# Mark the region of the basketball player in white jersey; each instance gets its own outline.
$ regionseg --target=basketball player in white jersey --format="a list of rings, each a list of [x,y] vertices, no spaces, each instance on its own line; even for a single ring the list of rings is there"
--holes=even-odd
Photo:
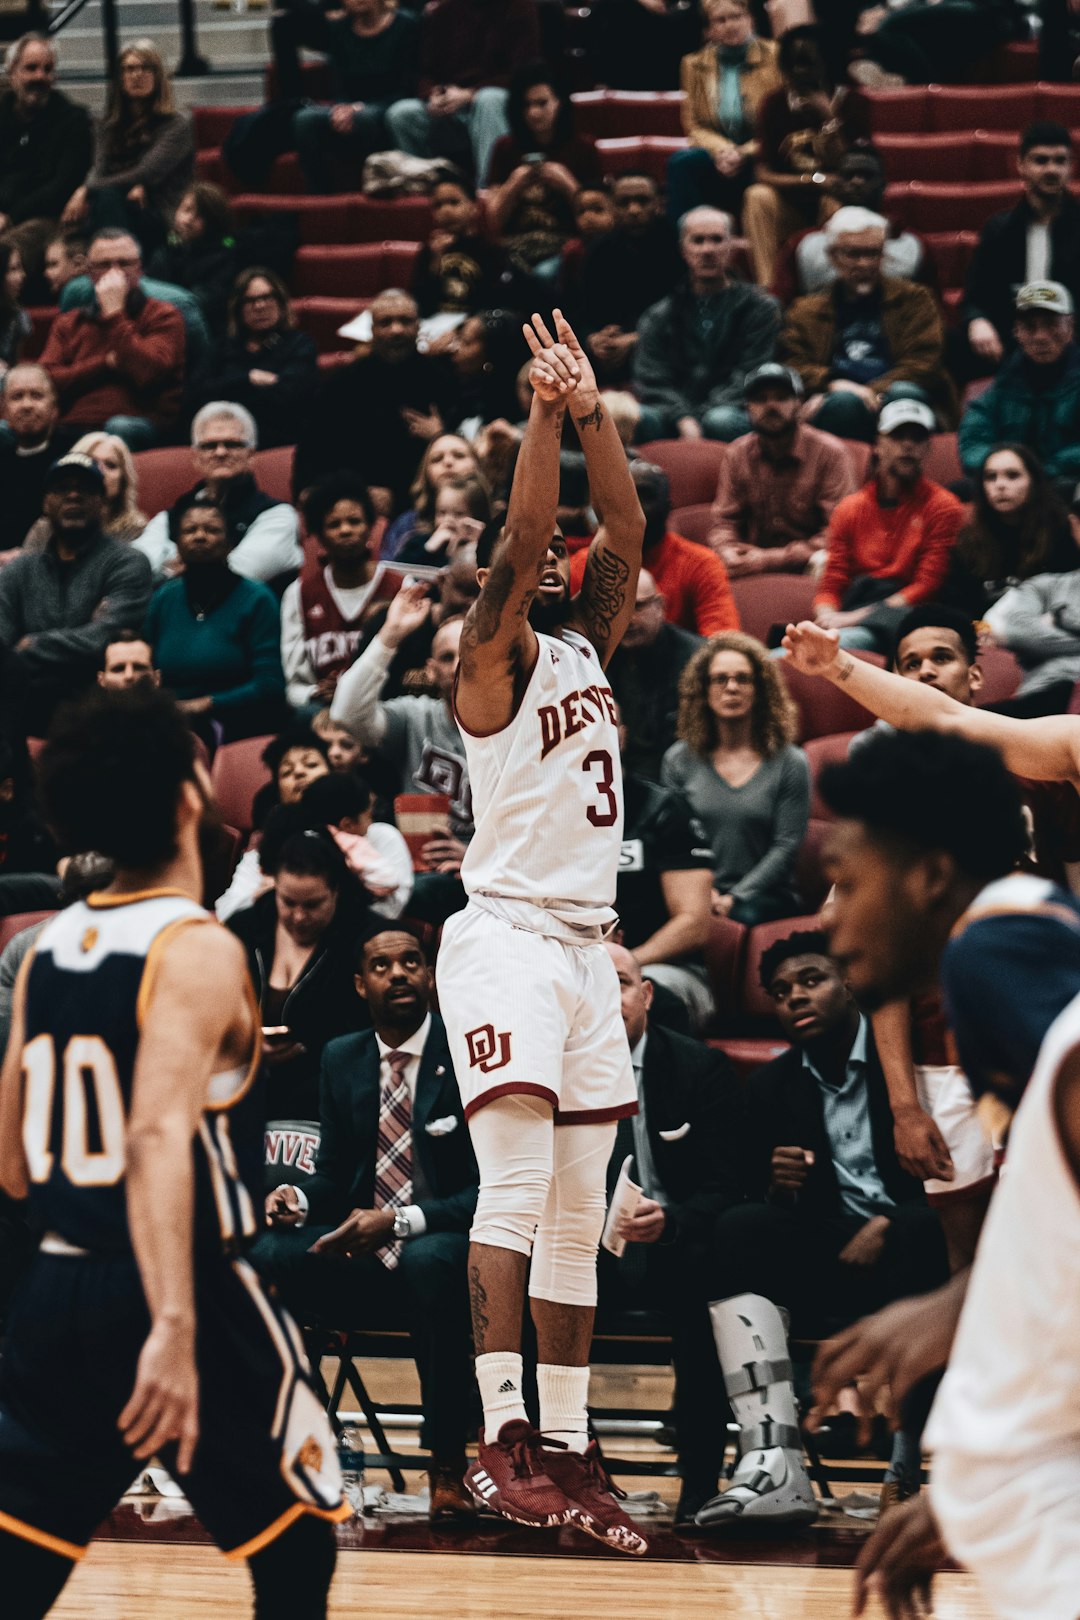
[[[503,531],[486,533],[477,549],[480,595],[464,622],[455,700],[472,782],[476,831],[460,873],[470,901],[445,927],[438,967],[440,1001],[481,1175],[469,1264],[477,1375],[485,1414],[478,1455],[465,1480],[478,1503],[524,1525],[574,1524],[620,1552],[643,1553],[647,1545],[619,1506],[587,1426],[588,1362],[596,1297],[596,1252],[605,1214],[605,1180],[618,1118],[638,1111],[616,973],[602,942],[611,929],[623,815],[616,707],[603,671],[632,614],[645,523],[620,439],[600,399],[592,368],[567,321],[556,310],[554,339],[538,315],[524,330],[533,353],[531,407]],[[591,547],[581,594],[570,604],[567,546],[556,526],[560,446],[567,409],[581,441],[600,527]],[[529,1291],[539,1353],[540,1433],[528,1420],[522,1396],[521,1322],[531,1256]]]

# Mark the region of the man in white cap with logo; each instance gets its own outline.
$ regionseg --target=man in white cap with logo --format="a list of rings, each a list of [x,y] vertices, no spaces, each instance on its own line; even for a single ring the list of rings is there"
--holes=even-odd
[[[899,622],[916,604],[933,599],[943,583],[963,515],[961,503],[948,490],[926,478],[923,471],[935,423],[934,412],[920,400],[898,399],[884,405],[878,418],[873,477],[860,490],[838,503],[826,533],[827,562],[814,603],[814,619],[824,628],[838,630],[843,646],[879,652],[891,652]]]
[[[1080,358],[1075,341],[1074,304],[1069,290],[1057,281],[1029,281],[1017,292],[1014,332],[1018,348],[1003,364],[992,386],[968,405],[959,429],[959,449],[964,471],[975,477],[993,446],[1006,442],[1027,444],[1038,454],[1049,476],[1073,486],[1080,475]]]

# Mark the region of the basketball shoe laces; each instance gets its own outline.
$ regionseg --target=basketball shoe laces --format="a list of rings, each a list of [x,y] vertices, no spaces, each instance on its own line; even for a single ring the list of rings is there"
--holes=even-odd
[[[516,1478],[522,1478],[546,1472],[541,1455],[542,1450],[565,1450],[569,1449],[563,1442],[545,1438],[539,1431],[531,1430],[513,1442],[510,1448],[510,1457]]]

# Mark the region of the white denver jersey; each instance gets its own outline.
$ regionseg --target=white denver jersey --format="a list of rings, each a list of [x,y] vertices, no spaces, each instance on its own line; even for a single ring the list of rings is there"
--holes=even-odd
[[[623,796],[615,702],[595,650],[582,635],[567,630],[561,640],[540,634],[537,661],[517,713],[506,727],[490,736],[474,735],[461,725],[472,788],[475,831],[460,871],[467,894],[529,903],[568,923],[608,925],[612,920],[623,825]]]

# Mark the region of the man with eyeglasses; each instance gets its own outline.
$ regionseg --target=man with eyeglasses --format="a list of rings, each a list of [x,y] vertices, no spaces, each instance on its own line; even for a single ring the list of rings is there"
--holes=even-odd
[[[955,389],[944,364],[944,328],[940,310],[931,292],[908,279],[882,273],[889,221],[866,208],[843,207],[832,216],[825,227],[829,257],[836,271],[836,282],[824,290],[796,300],[788,309],[780,339],[781,354],[800,376],[807,395],[801,418],[836,436],[872,442],[881,405],[894,398],[915,398],[930,407],[942,429],[954,427],[958,416]]]
[[[89,307],[62,312],[53,323],[41,362],[55,383],[61,404],[61,421],[66,425],[103,429],[120,437],[133,451],[152,447],[180,413],[186,343],[183,319],[173,306],[146,296],[140,286],[142,263],[139,243],[126,231],[110,227],[95,234],[88,251],[88,265],[95,298]]]
[[[191,433],[192,459],[200,481],[181,499],[185,506],[192,494],[204,491],[221,504],[234,533],[240,537],[228,560],[231,570],[245,577],[270,582],[297,572],[303,562],[298,520],[295,508],[264,493],[257,485],[251,465],[258,440],[256,423],[246,407],[227,401],[211,401],[195,415]],[[156,579],[173,571],[177,553],[175,539],[180,502],[156,515],[134,544],[149,559]]]
[[[88,171],[93,145],[89,113],[55,88],[56,52],[53,43],[42,33],[30,32],[9,46],[4,63],[8,87],[0,99],[0,232],[17,246],[28,275],[35,278],[41,268],[46,244],[66,206]]]

